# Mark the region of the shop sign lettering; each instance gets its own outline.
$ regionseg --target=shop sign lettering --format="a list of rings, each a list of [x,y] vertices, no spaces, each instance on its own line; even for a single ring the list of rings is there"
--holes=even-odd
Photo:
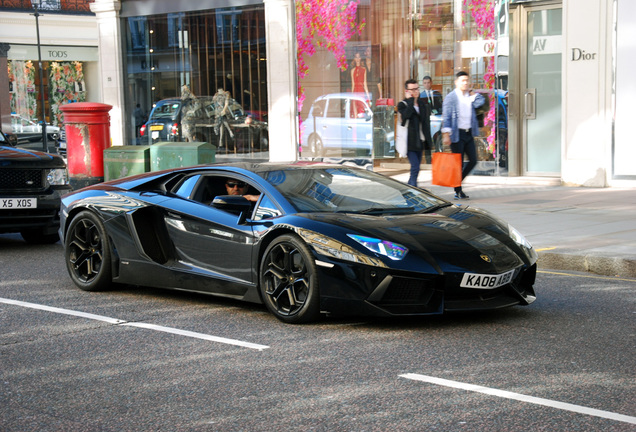
[[[592,60],[596,59],[596,53],[589,53],[579,48],[573,48],[572,51],[572,61],[585,61]]]
[[[48,54],[49,58],[65,59],[68,58],[68,52],[63,50],[48,50]]]

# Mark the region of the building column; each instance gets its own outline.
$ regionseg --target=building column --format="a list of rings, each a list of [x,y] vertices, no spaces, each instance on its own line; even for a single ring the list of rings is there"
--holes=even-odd
[[[4,132],[11,132],[11,119],[10,98],[8,93],[9,85],[7,69],[8,65],[8,52],[11,46],[7,43],[0,43],[0,89],[4,89],[0,95],[0,129]]]
[[[296,52],[295,17],[295,2],[291,0],[264,0],[265,12],[267,59],[268,120],[270,160],[280,162],[297,160],[298,137],[297,114],[297,75]]]
[[[125,145],[124,138],[125,115],[124,111],[125,107],[124,92],[123,67],[122,63],[123,55],[121,44],[121,32],[119,14],[121,7],[121,0],[96,0],[90,4],[91,11],[96,14],[99,46],[99,63],[102,86],[101,90],[102,102],[113,106],[110,112],[110,133],[112,145]]]

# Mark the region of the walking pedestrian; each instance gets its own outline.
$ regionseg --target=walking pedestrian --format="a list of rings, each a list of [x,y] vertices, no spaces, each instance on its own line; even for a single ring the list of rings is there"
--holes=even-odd
[[[473,91],[470,77],[466,72],[461,71],[456,74],[455,83],[455,90],[449,93],[443,101],[443,125],[442,130],[444,147],[450,145],[452,153],[461,153],[463,161],[465,154],[468,158],[468,162],[462,168],[462,181],[475,167],[477,158],[474,137],[479,135],[479,127],[475,109],[485,104],[485,98],[480,94]],[[461,185],[455,188],[455,199],[467,199],[470,197],[464,193]]]
[[[432,141],[430,131],[430,108],[426,101],[419,97],[419,87],[416,80],[410,79],[405,82],[405,99],[398,103],[398,109],[403,123],[408,121],[407,144],[407,155],[410,165],[410,176],[408,181],[408,185],[417,186],[417,180],[419,173],[423,152],[425,155],[426,162],[430,164],[431,145]]]

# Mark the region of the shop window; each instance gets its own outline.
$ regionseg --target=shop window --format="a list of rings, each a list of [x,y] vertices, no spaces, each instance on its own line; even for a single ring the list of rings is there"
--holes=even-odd
[[[395,105],[404,98],[404,82],[410,78],[416,79],[423,90],[422,79],[428,75],[432,80],[432,88],[444,96],[454,89],[455,73],[462,69],[471,75],[475,87],[491,98],[491,107],[498,105],[493,89],[493,41],[494,22],[485,26],[486,18],[495,15],[489,2],[442,0],[438,1],[418,0],[406,2],[397,0],[372,0],[368,2],[296,0],[299,84],[300,154],[301,158],[321,158],[325,157],[358,158],[363,156],[373,159],[395,158]],[[483,136],[478,140],[479,163],[476,172],[491,175],[494,171],[495,139],[494,111],[484,114]],[[331,122],[326,125],[319,115],[319,101],[324,100],[334,103],[337,94],[351,93],[347,112],[338,125]],[[432,152],[441,150],[441,115],[435,115],[431,118]]]
[[[246,157],[268,159],[269,142],[267,120],[266,61],[264,7],[260,6],[187,12],[128,18],[126,39],[127,101],[128,112],[133,113],[136,104],[140,103],[141,119],[129,118],[128,134],[132,143],[151,144],[161,140],[176,141],[196,140],[208,142],[216,146],[217,159]],[[170,123],[161,124],[152,109],[174,103],[179,107]]]

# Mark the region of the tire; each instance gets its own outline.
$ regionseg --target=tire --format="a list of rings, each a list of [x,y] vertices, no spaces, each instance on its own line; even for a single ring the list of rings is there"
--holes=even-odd
[[[312,155],[317,157],[322,156],[323,156],[323,144],[319,136],[318,136],[314,134],[310,136],[309,140],[309,150]]]
[[[44,229],[33,229],[31,230],[25,230],[20,233],[23,238],[27,243],[32,244],[51,244],[55,243],[59,241],[59,237],[58,233],[44,234]]]
[[[95,214],[89,211],[83,211],[73,218],[66,233],[65,246],[65,258],[67,269],[72,280],[81,289],[87,291],[100,291],[108,289],[112,283],[111,252],[110,243],[103,224]]]
[[[320,315],[319,298],[319,287],[315,262],[309,249],[296,235],[286,234],[275,239],[267,248],[261,261],[259,287],[262,299],[270,312],[283,322],[296,324],[310,322],[316,320]]]

